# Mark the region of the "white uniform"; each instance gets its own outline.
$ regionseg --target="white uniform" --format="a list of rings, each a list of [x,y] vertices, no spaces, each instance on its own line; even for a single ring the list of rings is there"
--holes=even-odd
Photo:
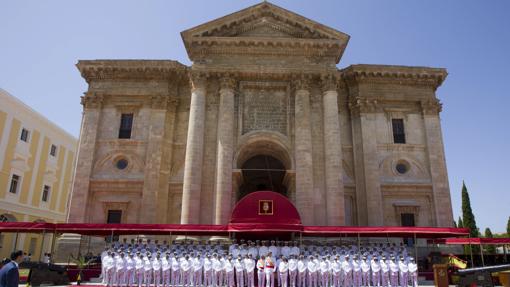
[[[306,281],[307,268],[307,264],[306,260],[302,259],[300,259],[297,264],[298,275],[298,279],[297,281],[298,287],[303,287],[307,286]]]
[[[212,261],[210,258],[205,258],[203,263],[204,275],[204,284],[206,287],[210,287],[213,286]]]
[[[259,254],[259,250],[254,246],[253,246],[249,248],[248,253],[249,254],[251,255],[253,259],[254,259],[258,258]]]
[[[239,258],[234,261],[234,265],[236,277],[236,281],[237,287],[244,287],[244,264],[243,260],[240,258]]]
[[[172,286],[176,286],[180,284],[181,271],[179,259],[174,257],[171,260],[170,265],[171,263],[171,284]]]
[[[314,260],[309,260],[307,263],[308,281],[308,285],[305,286],[312,287],[317,287],[317,271],[318,267],[316,261]]]
[[[219,285],[220,287],[223,283],[223,263],[220,259],[216,258],[215,258],[213,259],[212,259],[213,279],[213,284],[218,287]]]
[[[157,257],[152,261],[153,271],[154,285],[157,287],[159,287],[161,283],[161,261]]]
[[[194,258],[192,261],[193,282],[193,286],[201,286],[202,284],[202,278],[203,264],[203,260],[200,258]]]
[[[135,281],[135,259],[130,256],[126,258],[125,264],[126,270],[125,279],[127,286],[133,286]]]
[[[143,258],[137,257],[134,260],[135,267],[135,271],[136,281],[139,287],[141,287],[143,283],[144,271],[144,262]]]
[[[114,263],[115,263],[113,259],[110,255],[108,255],[103,259],[103,263],[105,272],[105,277],[104,279],[108,287],[109,286],[113,286],[114,282]]]
[[[123,257],[120,257],[115,260],[115,277],[114,284],[118,286],[123,286],[125,283],[125,271],[126,267],[125,265],[125,261]]]
[[[290,247],[286,245],[287,246],[282,247],[281,249],[281,253],[284,257],[289,258],[289,257],[291,253],[291,249]]]
[[[229,287],[233,287],[235,286],[234,273],[234,266],[232,261],[227,259],[227,260],[224,261],[224,268],[226,279],[226,286]]]
[[[381,282],[382,286],[387,287],[389,283],[389,264],[385,260],[381,260],[380,264],[381,268]]]
[[[289,284],[290,287],[296,287],[296,282],[298,270],[297,269],[298,261],[294,258],[292,258],[288,260],[289,278],[290,281]]]
[[[350,262],[348,259],[343,261],[341,267],[342,265],[343,280],[344,278],[343,286],[351,286],[352,283],[353,279],[353,269],[355,265],[350,263]],[[358,286],[356,285],[352,285],[353,286]]]
[[[162,282],[163,286],[167,287],[170,286],[171,282],[171,259],[166,257],[163,257],[162,261],[161,259],[162,277]]]
[[[246,279],[247,285],[247,287],[254,287],[254,276],[255,262],[254,260],[249,258],[245,258],[244,261],[244,266],[246,274],[247,280]]]
[[[187,287],[190,285],[191,268],[191,264],[189,260],[184,258],[183,258],[180,263],[181,275],[181,285]]]
[[[399,266],[396,262],[392,261],[390,263],[390,283],[392,287],[397,286],[398,284]]]
[[[361,264],[362,280],[362,285],[365,286],[369,286],[370,284],[370,270],[371,266],[370,265],[366,260],[362,260],[360,266]]]
[[[265,275],[266,287],[274,287],[274,280],[275,264],[272,258],[270,257],[266,257],[265,262],[264,269]]]
[[[401,260],[398,265],[399,266],[400,282],[401,286],[406,287],[408,286],[408,271],[409,271],[407,263],[403,260]]]
[[[265,265],[265,260],[262,259],[262,258],[257,261],[257,266],[256,264],[257,269],[258,283],[258,287],[264,287],[265,285],[265,271],[264,273]]]
[[[372,260],[371,264],[372,276],[372,282],[373,286],[381,287],[381,266],[379,262],[379,261]]]
[[[339,287],[341,284],[341,265],[339,261],[337,260],[333,260],[331,263],[331,270],[333,279],[332,281],[332,285],[335,287]]]
[[[280,278],[281,286],[283,287],[287,287],[288,279],[287,281],[288,275],[289,266],[288,268],[288,262],[282,261],[281,261],[278,267],[278,274]]]
[[[416,263],[414,262],[410,262],[408,265],[409,276],[412,282],[413,287],[417,287],[418,285],[417,279],[418,275],[418,267]]]
[[[321,286],[326,287],[328,286],[329,276],[329,272],[330,268],[328,263],[327,260],[321,260],[319,264],[320,278]]]
[[[269,251],[268,247],[264,246],[261,246],[259,249],[259,256],[267,256],[267,255]]]
[[[147,287],[149,287],[152,281],[152,274],[153,276],[152,267],[152,263],[150,259],[148,258],[144,258],[144,282]]]

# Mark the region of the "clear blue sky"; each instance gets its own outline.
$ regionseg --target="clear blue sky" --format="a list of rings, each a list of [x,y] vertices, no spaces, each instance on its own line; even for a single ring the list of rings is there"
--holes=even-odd
[[[460,194],[462,179],[466,181],[477,222],[481,230],[488,227],[497,232],[504,232],[510,212],[509,168],[510,112],[510,98],[508,85],[510,81],[510,1],[450,1],[438,0],[416,1],[369,1],[365,0],[347,1],[308,1],[274,0],[273,3],[351,35],[351,40],[338,67],[360,63],[431,66],[448,68],[449,76],[437,94],[445,106],[441,115],[455,219],[460,215]],[[186,29],[257,3],[260,1],[209,0],[167,1],[38,1],[2,0],[0,4],[0,86],[26,103],[75,136],[79,134],[81,115],[80,97],[86,89],[86,84],[74,66],[79,59],[172,59],[189,64],[179,33]]]

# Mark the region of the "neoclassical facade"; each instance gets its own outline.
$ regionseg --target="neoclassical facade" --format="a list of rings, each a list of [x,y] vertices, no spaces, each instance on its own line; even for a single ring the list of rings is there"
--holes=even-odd
[[[305,225],[383,225],[452,226],[453,218],[440,121],[441,105],[435,93],[446,77],[446,69],[438,68],[377,65],[354,65],[341,69],[336,68],[349,41],[348,35],[269,3],[264,2],[187,30],[181,33],[188,54],[193,64],[189,67],[171,60],[80,60],[77,66],[89,86],[81,101],[84,108],[76,172],[68,222],[178,223],[227,224],[236,201],[248,193],[259,190],[271,190],[287,196],[296,207]]]

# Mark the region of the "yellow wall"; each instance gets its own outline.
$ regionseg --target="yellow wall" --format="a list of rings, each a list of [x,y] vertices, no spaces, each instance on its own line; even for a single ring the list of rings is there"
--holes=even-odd
[[[9,136],[7,147],[5,152],[3,166],[0,175],[0,199],[5,197],[10,180],[11,164],[18,139],[18,135],[21,124],[19,120],[14,119],[12,122],[12,126],[10,131]]]
[[[37,220],[42,220],[46,222],[65,222],[67,211],[67,199],[71,187],[70,183],[74,170],[74,161],[77,144],[77,140],[12,96],[0,89],[0,209],[0,214],[7,214],[14,217],[19,222],[33,222]],[[39,260],[43,239],[42,234],[20,233],[16,239],[16,233],[3,233],[3,240],[0,250],[0,258],[8,257],[14,248],[29,252],[31,238],[36,239],[35,248],[31,259]],[[22,179],[17,195],[8,193],[14,162]],[[48,203],[41,204],[44,184],[49,184],[51,188]],[[20,141],[21,128],[26,128],[29,132],[29,139],[28,144]],[[49,251],[52,236],[49,234],[45,236],[43,253]],[[55,159],[49,154],[52,143],[57,146],[57,154]]]

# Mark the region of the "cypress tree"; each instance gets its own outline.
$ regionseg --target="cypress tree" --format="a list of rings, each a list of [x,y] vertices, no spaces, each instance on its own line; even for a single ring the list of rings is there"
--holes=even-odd
[[[459,227],[457,225],[457,223],[454,219],[453,222],[453,224],[455,228]]]
[[[509,237],[510,239],[510,215],[507,222],[507,237]]]
[[[487,245],[487,247],[486,249],[488,254],[495,254],[495,246],[493,245]],[[491,228],[486,228],[485,231],[485,237],[488,238],[493,238],[493,235],[490,229]]]
[[[464,182],[463,181],[462,192],[462,214],[463,226],[470,229],[470,236],[473,238],[478,237],[479,233],[479,231],[476,225],[476,223],[474,215],[471,207],[469,195],[466,186]]]
[[[463,228],[464,227],[463,222],[461,217],[459,216],[457,225],[459,229],[460,228]]]

